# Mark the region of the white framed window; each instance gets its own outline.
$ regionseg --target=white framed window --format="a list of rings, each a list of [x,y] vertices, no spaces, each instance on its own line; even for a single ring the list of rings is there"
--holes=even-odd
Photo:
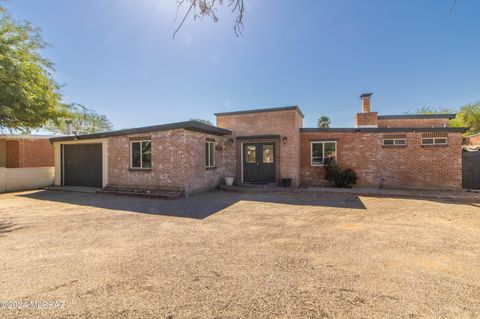
[[[446,137],[425,137],[427,138],[422,138],[421,143],[421,144],[425,146],[442,145],[448,145],[448,138]]]
[[[213,141],[206,141],[205,144],[205,162],[206,168],[211,168],[215,167],[215,142]]]
[[[311,142],[311,166],[322,166],[326,164],[331,160],[336,161],[337,153],[337,141],[321,141],[317,142]]]
[[[383,141],[383,146],[406,146],[407,143],[406,138],[384,138]]]
[[[130,167],[133,169],[152,169],[152,144],[150,140],[140,140],[138,141],[130,141]]]

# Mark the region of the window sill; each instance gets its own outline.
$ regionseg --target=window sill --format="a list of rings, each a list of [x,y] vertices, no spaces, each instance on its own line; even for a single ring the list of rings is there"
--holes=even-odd
[[[218,168],[214,166],[212,167],[206,167],[207,172],[209,170],[214,170]]]
[[[151,172],[152,169],[150,168],[129,168],[129,171],[134,172]]]
[[[405,148],[408,146],[406,145],[382,145],[382,148]]]

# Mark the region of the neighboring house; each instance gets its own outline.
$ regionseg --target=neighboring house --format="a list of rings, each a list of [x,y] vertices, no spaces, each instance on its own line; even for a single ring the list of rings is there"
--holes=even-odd
[[[470,135],[465,138],[465,144],[469,146],[476,147],[480,147],[480,133],[478,133]]]
[[[0,192],[23,190],[37,188],[45,186],[52,185],[54,172],[54,157],[53,146],[49,140],[50,136],[26,135],[0,135]]]
[[[358,173],[358,186],[442,189],[462,189],[461,135],[466,129],[448,127],[448,120],[456,116],[451,114],[380,116],[370,110],[370,94],[363,94],[362,99],[362,112],[355,116],[355,128],[303,128],[303,114],[297,106],[222,113],[217,113],[217,127],[192,121],[87,135],[52,138],[55,150],[55,184],[101,187],[120,187],[162,189],[173,189],[189,194],[217,186],[227,176],[234,176],[237,183],[272,183],[280,185],[283,178],[291,179],[292,186],[309,185],[328,185],[324,178],[324,161],[334,156],[341,168],[352,168]]]

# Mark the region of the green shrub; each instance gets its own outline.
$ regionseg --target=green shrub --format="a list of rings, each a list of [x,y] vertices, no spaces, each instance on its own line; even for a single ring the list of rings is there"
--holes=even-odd
[[[325,178],[326,180],[334,183],[336,187],[344,188],[351,187],[352,184],[355,184],[358,178],[355,172],[351,169],[341,170],[335,162],[336,161],[331,161],[328,163],[326,163],[325,170]]]

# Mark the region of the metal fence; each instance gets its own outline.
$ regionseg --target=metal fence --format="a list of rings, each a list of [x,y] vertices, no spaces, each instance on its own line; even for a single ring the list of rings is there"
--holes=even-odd
[[[463,162],[463,189],[480,189],[480,151],[468,151],[464,150],[462,158]]]

